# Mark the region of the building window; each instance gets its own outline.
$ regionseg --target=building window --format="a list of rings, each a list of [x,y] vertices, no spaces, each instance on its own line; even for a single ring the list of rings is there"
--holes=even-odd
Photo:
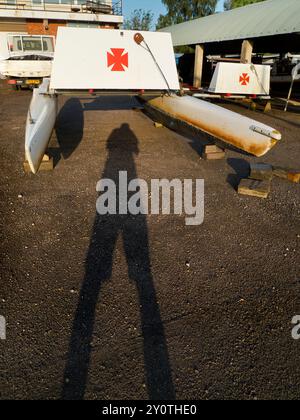
[[[93,28],[98,29],[99,27],[99,23],[79,22],[81,21],[69,21],[67,24],[68,27],[83,28]]]
[[[77,2],[70,0],[69,0],[44,0],[44,3],[47,4],[73,4]]]

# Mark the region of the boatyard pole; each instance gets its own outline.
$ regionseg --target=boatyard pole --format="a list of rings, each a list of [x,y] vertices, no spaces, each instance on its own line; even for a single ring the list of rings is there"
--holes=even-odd
[[[296,80],[300,80],[300,64],[297,64],[292,70],[292,79],[289,91],[288,96],[285,107],[284,112],[287,112],[289,104],[291,98],[292,92],[294,85],[294,84]]]
[[[252,55],[254,46],[253,42],[248,40],[244,40],[242,44],[241,57],[241,63],[247,64],[251,64],[252,62]]]
[[[195,54],[195,58],[194,77],[194,82],[193,84],[195,88],[201,88],[202,82],[203,65],[204,55],[204,45],[196,45]]]

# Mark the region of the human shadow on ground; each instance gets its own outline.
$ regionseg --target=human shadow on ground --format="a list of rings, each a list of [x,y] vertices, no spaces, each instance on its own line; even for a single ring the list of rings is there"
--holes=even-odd
[[[114,252],[119,235],[122,237],[127,263],[129,280],[135,282],[140,307],[141,327],[142,331],[145,372],[145,378],[149,400],[175,400],[175,395],[164,327],[158,304],[151,267],[147,222],[144,215],[109,215],[101,216],[97,213],[95,219],[85,263],[85,274],[74,319],[64,376],[62,399],[83,399],[86,391],[91,357],[91,343],[96,322],[96,306],[101,298],[101,286],[111,278]],[[128,124],[124,124],[119,128],[113,131],[107,141],[108,157],[101,178],[113,180],[119,190],[119,171],[127,171],[128,182],[138,178],[135,163],[135,156],[139,154],[139,141]],[[117,203],[119,197],[117,192]]]

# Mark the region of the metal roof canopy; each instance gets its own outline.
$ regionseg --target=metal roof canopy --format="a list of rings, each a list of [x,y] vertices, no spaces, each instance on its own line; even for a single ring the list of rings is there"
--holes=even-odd
[[[221,47],[219,43],[235,44],[240,40],[257,38],[258,43],[261,39],[261,48],[266,48],[271,52],[277,47],[271,43],[275,43],[274,36],[278,37],[278,46],[277,50],[285,49],[290,51],[295,47],[298,52],[300,49],[300,0],[268,0],[263,2],[249,5],[221,13],[183,23],[162,29],[161,31],[171,33],[174,46],[205,44],[209,47],[213,44],[210,49],[215,51]],[[285,45],[287,40],[290,39],[291,34],[292,44]],[[219,44],[219,48],[214,45]],[[231,46],[235,49],[234,45]]]

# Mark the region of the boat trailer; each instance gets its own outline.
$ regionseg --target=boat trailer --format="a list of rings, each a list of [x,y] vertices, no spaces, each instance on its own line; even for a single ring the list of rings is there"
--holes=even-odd
[[[208,134],[228,145],[239,149],[258,157],[265,155],[281,138],[281,134],[273,128],[208,102],[183,94],[180,87],[171,37],[168,33],[89,29],[59,28],[51,77],[44,79],[40,87],[34,90],[27,117],[25,141],[25,155],[31,170],[35,175],[38,171],[49,143],[56,120],[58,104],[58,96],[74,94],[78,96],[85,94],[96,96],[120,94],[141,97],[154,110]]]

